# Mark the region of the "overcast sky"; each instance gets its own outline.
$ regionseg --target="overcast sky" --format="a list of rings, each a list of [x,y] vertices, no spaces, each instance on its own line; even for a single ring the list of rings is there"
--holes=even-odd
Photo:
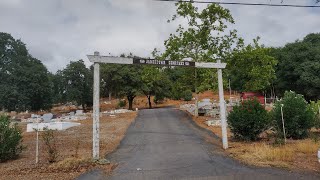
[[[87,54],[93,54],[93,51],[99,51],[103,55],[117,55],[131,52],[138,56],[149,57],[154,48],[163,49],[163,43],[170,33],[174,32],[176,28],[176,24],[168,24],[167,21],[175,12],[175,8],[174,3],[162,2],[157,2],[150,0],[0,0],[0,32],[6,32],[11,34],[14,38],[23,40],[32,55],[42,61],[48,68],[52,72],[63,68],[72,60],[84,59],[87,65],[90,64],[86,57]],[[224,7],[229,8],[236,22],[231,28],[237,29],[240,36],[244,38],[248,44],[257,36],[261,36],[261,43],[270,46],[282,46],[287,43],[303,38],[306,35],[313,32],[320,32],[320,8],[291,8],[271,7],[235,6],[225,5]],[[314,0],[284,0],[284,3],[297,4],[309,4]],[[239,2],[249,2],[280,3],[281,0],[243,0]],[[219,0],[226,2],[235,2],[240,0]]]

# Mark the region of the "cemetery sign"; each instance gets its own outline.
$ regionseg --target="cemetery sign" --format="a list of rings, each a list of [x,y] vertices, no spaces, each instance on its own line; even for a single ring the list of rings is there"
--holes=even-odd
[[[147,59],[137,58],[133,58],[133,64],[148,65],[153,65],[170,66],[186,66],[195,67],[195,62],[185,61],[179,61],[167,60],[163,60]]]

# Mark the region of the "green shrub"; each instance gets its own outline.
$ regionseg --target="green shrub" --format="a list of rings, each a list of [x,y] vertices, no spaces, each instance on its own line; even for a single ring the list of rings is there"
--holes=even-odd
[[[49,163],[51,163],[56,162],[59,155],[58,150],[56,144],[56,140],[54,132],[54,130],[48,129],[44,129],[42,136],[43,141],[45,146],[44,145],[45,150],[47,153],[47,159]]]
[[[186,89],[186,87],[181,85],[182,84],[178,83],[174,85],[171,90],[171,98],[175,100],[181,100],[183,98],[185,89]]]
[[[126,100],[120,100],[118,104],[118,108],[119,106],[121,108],[126,106],[127,102]]]
[[[185,90],[183,93],[183,97],[184,101],[191,101],[192,99],[192,91],[190,90]]]
[[[164,96],[162,95],[155,95],[154,98],[154,103],[157,104],[162,103],[164,99]]]
[[[275,103],[275,106],[272,112],[274,121],[280,137],[283,137],[283,129],[281,113],[281,107],[283,104],[283,112],[286,135],[287,138],[300,139],[307,137],[309,131],[314,124],[314,113],[302,95],[296,93],[291,91],[286,91],[283,98]]]
[[[320,106],[320,100],[316,101],[318,102],[312,101],[310,103],[311,109],[312,109],[315,115],[315,127],[318,129],[320,129],[320,110],[319,112]]]
[[[8,160],[17,158],[20,153],[22,152],[23,148],[22,144],[21,146],[22,140],[22,136],[20,130],[15,123],[13,126],[10,126],[10,122],[8,117],[4,116],[0,116],[0,162],[3,162]]]
[[[269,127],[270,123],[270,117],[268,113],[264,108],[259,102],[257,99],[251,99],[253,100],[248,100],[244,101],[239,105],[234,107],[232,111],[230,113],[228,117],[228,123],[233,134],[236,139],[253,141],[258,139],[259,134],[260,134]]]
[[[171,94],[171,98],[175,100],[180,100],[182,97],[182,93],[178,88],[174,87],[172,90]]]

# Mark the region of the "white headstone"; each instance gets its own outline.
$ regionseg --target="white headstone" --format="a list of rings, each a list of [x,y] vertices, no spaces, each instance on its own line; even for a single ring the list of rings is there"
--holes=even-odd
[[[79,116],[83,115],[83,110],[77,110],[75,114],[75,115]]]
[[[32,114],[31,113],[31,118],[38,118],[39,116],[40,115]]]
[[[213,106],[211,102],[209,101],[210,102],[206,101],[200,101],[202,102],[198,102],[198,108],[201,108],[206,106],[210,107]]]
[[[51,113],[46,113],[48,114],[44,114],[42,117],[42,118],[44,121],[45,122],[50,122],[53,117],[53,114]]]

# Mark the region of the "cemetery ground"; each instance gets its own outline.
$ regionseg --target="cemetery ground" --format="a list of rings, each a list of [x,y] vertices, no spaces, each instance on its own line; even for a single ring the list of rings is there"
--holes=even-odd
[[[62,131],[57,131],[53,133],[56,140],[56,144],[58,152],[58,158],[56,163],[49,164],[46,159],[47,154],[44,151],[44,145],[41,136],[42,132],[40,132],[39,140],[39,147],[40,151],[39,156],[39,162],[36,166],[35,159],[35,150],[36,132],[26,132],[26,124],[21,124],[19,125],[23,131],[23,145],[27,147],[22,153],[18,159],[5,162],[0,164],[0,179],[73,179],[83,173],[93,168],[98,168],[103,170],[107,174],[111,172],[117,165],[104,162],[102,163],[95,163],[91,161],[92,153],[92,118],[87,118],[89,119],[79,121],[82,125]],[[107,154],[115,150],[126,132],[126,130],[136,117],[136,112],[130,112],[128,113],[117,114],[114,118],[103,114],[100,121],[100,157],[102,158]]]
[[[35,146],[36,132],[26,133],[26,124],[19,124],[23,131],[23,144],[26,148],[17,160],[13,160],[0,164],[0,179],[30,179],[34,178],[41,179],[72,179],[94,168],[102,169],[105,174],[110,174],[117,164],[99,164],[91,162],[92,152],[92,118],[79,121],[82,125],[62,131],[55,132],[56,143],[59,153],[59,157],[56,163],[49,164],[46,160],[46,155],[43,149],[43,144],[40,143],[40,161],[38,165],[35,164]],[[225,151],[226,154],[246,164],[250,165],[268,167],[276,167],[283,168],[295,171],[300,171],[316,173],[320,173],[320,164],[317,159],[317,151],[320,146],[320,142],[316,142],[320,137],[320,131],[313,130],[313,137],[305,140],[288,140],[287,146],[278,146],[274,145],[274,139],[270,138],[270,134],[264,133],[262,141],[252,142],[238,142],[233,140],[231,132],[228,129],[229,149]],[[113,117],[103,113],[100,122],[101,131],[100,154],[101,159],[115,150],[126,133],[127,128],[134,120],[136,116],[136,112],[120,113]],[[190,114],[197,125],[212,132],[221,138],[221,126],[209,126],[205,123],[210,117],[201,116],[196,118]],[[106,98],[100,101],[101,112],[105,112],[118,108],[118,99],[112,99],[110,103]],[[160,107],[173,106],[177,108],[182,104],[191,104],[195,101],[170,100],[166,100],[160,104],[151,104],[156,108]],[[134,99],[133,108],[144,109],[148,108],[148,102],[146,96],[139,96]],[[208,99],[218,102],[218,94],[208,91],[199,94],[199,100]],[[222,149],[222,145],[221,140],[214,140],[208,137],[207,141],[216,145]],[[229,93],[225,91],[225,99],[229,100]],[[231,95],[235,99],[239,99],[239,95]],[[56,107],[53,111],[59,111]]]

